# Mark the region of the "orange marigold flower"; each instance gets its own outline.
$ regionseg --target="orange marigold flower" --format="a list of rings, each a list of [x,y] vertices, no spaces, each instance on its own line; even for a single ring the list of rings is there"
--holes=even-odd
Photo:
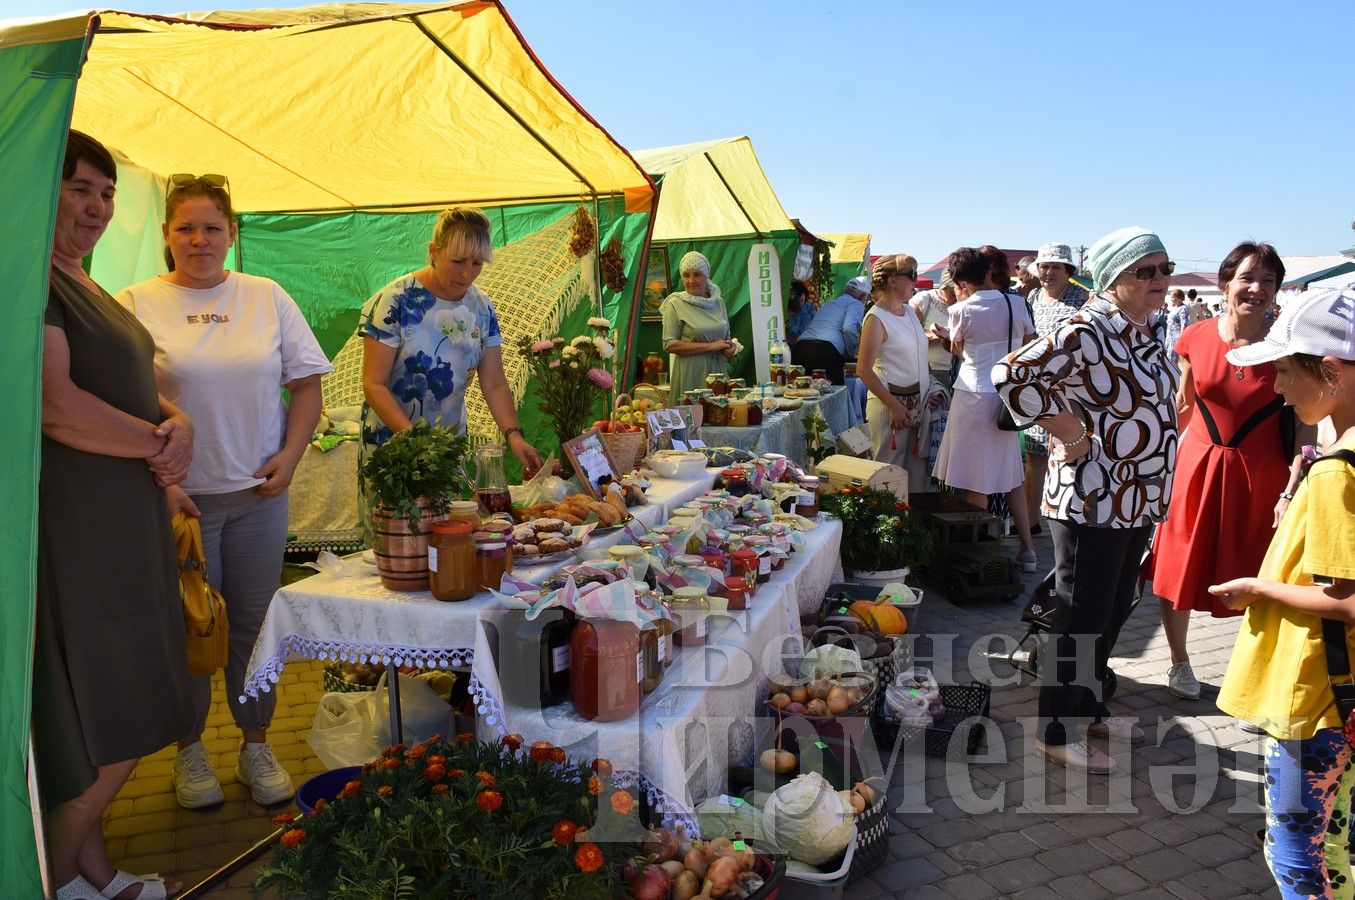
[[[584,843],[577,848],[574,858],[575,865],[584,873],[592,873],[601,867],[604,861],[602,852],[596,843]]]
[[[279,826],[291,824],[296,818],[295,814],[288,812],[284,812],[272,818],[272,825]]]
[[[612,793],[610,797],[610,803],[613,810],[621,815],[627,815],[635,808],[635,798],[627,791],[623,790],[619,790]]]
[[[501,744],[511,751],[516,751],[522,746],[524,739],[521,734],[514,733],[504,735],[501,739]]]
[[[443,739],[443,735],[439,733],[431,736],[427,738],[426,743],[430,745],[435,744],[439,742]]]
[[[449,785],[445,783],[439,783],[432,786],[431,791],[432,795],[443,795],[448,793],[450,789]]]
[[[530,749],[530,758],[535,761],[543,763],[551,761],[552,756],[552,752],[555,748],[547,742],[540,741],[533,744]]]
[[[503,797],[499,792],[491,790],[481,790],[476,797],[476,803],[479,808],[486,812],[492,812],[500,807],[503,801]]]
[[[377,788],[377,794],[384,797],[393,795],[394,790],[393,786],[388,785],[383,785]]]
[[[494,788],[497,784],[497,780],[494,775],[482,770],[476,773],[476,777],[484,788]]]
[[[406,754],[407,758],[416,759],[422,757],[427,751],[427,746],[420,744],[411,748]]]
[[[361,791],[362,784],[359,780],[351,780],[342,788],[338,796],[342,799],[348,799],[354,797]]]
[[[574,839],[575,835],[578,831],[578,826],[573,822],[566,820],[562,820],[554,825],[552,832],[552,838],[555,843],[564,846],[570,844]]]
[[[399,767],[402,762],[400,759],[394,757],[383,760],[382,767],[389,769]]]
[[[592,770],[598,775],[602,777],[609,777],[613,772],[613,765],[606,758],[595,758],[591,764]]]
[[[589,778],[588,786],[588,790],[591,795],[596,796],[600,794],[602,786],[601,780],[596,775]]]
[[[445,767],[438,765],[430,765],[423,771],[423,777],[430,781],[438,781],[445,777],[446,773]]]
[[[306,835],[305,830],[298,828],[288,829],[281,837],[280,842],[285,848],[295,848],[300,846],[305,839]]]
[[[458,779],[464,777],[466,774],[465,770],[458,768],[454,768],[448,772],[448,777],[452,779]]]
[[[565,750],[560,747],[554,747],[550,749],[549,760],[551,763],[562,764],[567,761],[567,755]]]
[[[446,763],[446,756],[439,754],[431,755],[427,758],[427,763],[430,765],[441,765]]]
[[[455,735],[455,743],[471,743],[475,742],[475,737],[474,733],[466,732]]]
[[[329,805],[327,800],[322,797],[317,799],[313,807],[313,814],[317,814]]]
[[[406,750],[406,745],[403,743],[398,743],[389,747],[383,752],[383,756],[398,756]]]

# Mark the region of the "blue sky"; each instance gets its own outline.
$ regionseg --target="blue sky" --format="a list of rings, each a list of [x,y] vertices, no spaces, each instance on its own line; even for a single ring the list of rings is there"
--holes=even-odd
[[[911,252],[926,266],[962,243],[1032,248],[1052,239],[1080,245],[1125,224],[1157,229],[1183,270],[1212,270],[1237,240],[1271,240],[1284,255],[1330,254],[1355,245],[1355,119],[1350,102],[1355,81],[1346,46],[1355,30],[1355,2],[1219,2],[1063,3],[746,0],[505,0],[510,14],[547,68],[622,145],[639,149],[747,133],[785,209],[815,231],[871,231],[874,252]],[[71,8],[58,0],[5,0],[8,15],[38,15]],[[159,0],[131,0],[119,8],[168,14],[185,6]],[[219,9],[297,3],[221,3]]]

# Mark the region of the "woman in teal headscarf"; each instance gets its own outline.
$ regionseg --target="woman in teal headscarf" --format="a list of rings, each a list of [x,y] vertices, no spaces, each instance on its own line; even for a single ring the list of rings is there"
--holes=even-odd
[[[670,404],[680,404],[686,391],[704,386],[707,374],[727,372],[727,358],[735,352],[727,310],[718,285],[710,280],[711,270],[709,260],[700,252],[690,251],[682,257],[678,268],[685,289],[670,294],[661,305],[663,349],[674,356],[670,381]]]

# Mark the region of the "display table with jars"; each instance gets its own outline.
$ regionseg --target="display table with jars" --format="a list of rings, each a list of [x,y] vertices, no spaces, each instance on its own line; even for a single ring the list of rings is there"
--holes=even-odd
[[[755,427],[744,427],[703,424],[701,437],[705,444],[712,447],[733,447],[760,454],[770,452],[783,454],[804,467],[809,464],[804,421],[807,416],[816,410],[825,420],[831,433],[836,435],[861,422],[860,416],[853,413],[853,406],[850,394],[844,387],[837,387],[820,397],[800,400],[800,406],[796,409],[764,413],[761,423]]]
[[[662,649],[652,658],[645,656],[643,633],[630,623],[605,620],[602,629],[584,625],[592,619],[578,619],[569,650],[553,631],[561,626],[548,608],[533,626],[523,615],[497,608],[481,611],[471,689],[482,717],[483,738],[494,739],[513,732],[552,742],[578,758],[604,757],[612,762],[622,782],[643,791],[668,825],[684,825],[695,834],[692,811],[699,801],[724,792],[730,766],[752,762],[759,728],[770,728],[758,714],[758,700],[766,696],[769,676],[779,670],[781,654],[798,659],[798,643],[786,639],[799,633],[799,615],[817,608],[837,568],[842,530],[837,520],[824,520],[804,535],[804,545],[755,589],[744,610],[709,608],[700,630],[695,616],[701,591],[674,591],[675,622],[670,661]],[[547,648],[536,668],[543,681],[515,679],[507,668],[504,637]],[[572,677],[587,684],[626,684],[634,696],[596,696],[604,690],[552,694],[547,680],[561,661],[572,667]],[[649,684],[648,666],[668,661],[667,669]]]

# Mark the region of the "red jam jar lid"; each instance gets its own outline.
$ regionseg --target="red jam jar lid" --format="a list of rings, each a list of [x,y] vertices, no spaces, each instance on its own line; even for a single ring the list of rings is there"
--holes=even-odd
[[[744,578],[740,576],[730,576],[725,579],[725,590],[732,592],[747,592],[747,584]]]
[[[431,529],[434,533],[452,535],[470,535],[473,529],[472,524],[463,520],[443,520],[432,524]]]

